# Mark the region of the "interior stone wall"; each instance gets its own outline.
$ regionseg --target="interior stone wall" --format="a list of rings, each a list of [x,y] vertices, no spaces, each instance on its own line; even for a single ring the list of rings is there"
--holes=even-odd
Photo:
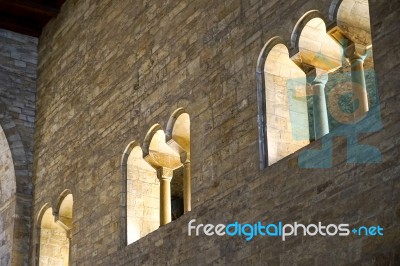
[[[120,1],[68,0],[57,17],[47,25],[40,39],[39,52],[37,118],[35,144],[35,192],[33,218],[37,215],[41,207],[49,201],[54,207],[63,189],[72,189],[74,198],[74,216],[71,249],[71,265],[120,265],[207,264],[266,265],[394,264],[399,258],[399,133],[399,84],[398,65],[400,51],[399,34],[400,2],[370,0],[374,53],[374,62],[380,97],[380,109],[383,131],[360,135],[361,141],[378,147],[382,155],[382,163],[357,165],[346,163],[346,138],[334,138],[333,167],[328,169],[305,169],[298,166],[299,153],[307,149],[320,149],[320,139],[260,172],[259,163],[255,70],[258,56],[265,43],[274,36],[280,36],[289,44],[291,31],[298,20],[309,10],[319,10],[328,19],[332,1],[231,0],[227,1]],[[128,143],[135,140],[141,143],[149,127],[158,122],[165,128],[168,116],[179,107],[184,107],[191,119],[192,211],[126,247],[121,246],[122,185],[121,156]],[[192,218],[201,223],[257,222],[261,221],[348,223],[354,226],[379,224],[385,228],[385,237],[296,237],[283,242],[279,239],[258,237],[249,243],[242,238],[187,236],[187,224]],[[33,237],[31,245],[37,244],[37,238]]]
[[[23,265],[28,263],[30,242],[32,198],[32,171],[35,111],[36,76],[37,54],[37,43],[39,39],[0,29],[0,126],[3,130],[4,143],[8,143],[10,154],[6,153],[3,145],[0,152],[0,157],[11,159],[13,162],[0,166],[4,171],[7,166],[6,173],[2,172],[0,176],[2,190],[0,212],[0,220],[5,221],[0,232],[2,236],[0,242],[0,249],[7,246],[7,250],[13,250],[8,258],[4,259],[2,251],[0,265]],[[5,242],[4,234],[8,235]],[[3,231],[7,227],[9,231]],[[10,180],[5,183],[5,179]]]

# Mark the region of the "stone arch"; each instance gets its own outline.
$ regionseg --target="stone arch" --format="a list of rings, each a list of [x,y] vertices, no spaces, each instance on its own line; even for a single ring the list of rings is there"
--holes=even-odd
[[[177,218],[183,214],[183,208],[180,209],[179,213],[174,211],[171,207],[171,179],[179,179],[183,175],[181,158],[180,154],[168,145],[166,141],[166,137],[165,133],[160,126],[157,124],[150,128],[145,137],[143,148],[143,157],[153,168],[157,170],[157,174],[160,181],[160,224],[164,225],[172,221],[173,218]],[[179,204],[178,207],[184,204]]]
[[[279,37],[273,37],[265,46],[260,55],[257,68],[257,86],[259,105],[259,116],[259,128],[264,128],[264,131],[260,133],[260,150],[263,151],[260,163],[261,167],[265,167],[272,164],[308,144],[309,142],[307,109],[305,87],[305,74],[289,57],[289,51]],[[264,63],[263,67],[260,63]],[[260,120],[265,119],[265,122]]]
[[[319,18],[325,22],[326,22],[324,16],[320,11],[316,10],[311,10],[307,12],[297,21],[297,22],[294,27],[292,33],[290,37],[290,58],[298,53],[299,53],[299,43],[301,34],[306,26],[309,22],[311,20],[317,18]]]
[[[296,49],[298,49],[298,53],[291,58],[306,72],[307,72],[309,68],[321,69],[324,72],[331,72],[341,67],[342,65],[342,56],[343,52],[341,46],[331,38],[327,32],[325,21],[319,17],[312,18],[308,17],[304,22],[298,22],[303,25],[302,27],[296,45]]]
[[[181,167],[180,155],[174,150],[166,143],[166,136],[164,131],[159,124],[156,124],[150,128],[145,137],[143,147],[143,156],[146,161],[156,169],[166,167],[170,169],[175,169]]]
[[[329,108],[335,121],[339,124],[346,124],[360,121],[364,119],[372,107],[376,112],[379,102],[374,67],[373,52],[368,0],[338,0],[332,2],[331,6],[332,12],[332,16],[335,26],[328,32],[343,48],[346,59],[344,62],[343,70],[351,75],[351,80],[345,84],[338,84],[332,91],[332,98],[337,98],[345,92],[352,92],[352,104],[341,109],[348,109],[346,112],[352,114],[344,119],[341,118],[347,116],[337,106],[337,101],[332,100],[336,105],[329,104]]]
[[[126,148],[123,154],[122,159],[123,187],[123,206],[122,224],[123,244],[128,245],[134,242],[155,230],[159,227],[160,223],[159,217],[160,207],[160,187],[157,175],[156,170],[149,165],[143,158],[143,152],[141,147],[136,141],[132,141]]]
[[[173,140],[178,147],[176,149],[179,153],[183,151],[190,152],[190,115],[186,112],[184,108],[179,108],[173,112],[168,121],[165,136],[166,134],[166,140],[169,144]]]
[[[372,45],[371,29],[369,11],[369,7],[368,0],[342,0],[338,5],[336,16],[336,23],[346,37],[350,38],[352,42],[362,45],[368,48]]]
[[[343,0],[333,0],[330,5],[329,7],[329,11],[328,16],[329,14],[329,19],[336,27],[337,22],[336,22],[338,10]]]
[[[257,101],[258,111],[258,118],[259,144],[259,151],[260,157],[259,161],[260,169],[265,169],[268,165],[268,151],[266,131],[267,122],[266,111],[265,75],[264,70],[267,57],[271,50],[278,44],[284,44],[284,40],[279,36],[275,36],[268,41],[266,43],[262,49],[257,61],[256,72]]]
[[[28,262],[29,256],[30,230],[29,230],[31,222],[32,194],[32,183],[30,174],[31,172],[24,145],[16,124],[11,118],[5,108],[3,108],[0,114],[0,131],[2,132],[3,144],[7,143],[9,152],[3,153],[3,155],[8,154],[12,169],[13,175],[12,196],[11,194],[8,200],[9,202],[13,201],[13,207],[9,209],[12,221],[8,221],[8,228],[13,230],[7,242],[11,247],[11,253],[9,258],[12,264],[23,264]],[[0,264],[2,264],[2,256],[0,253]],[[6,105],[0,101],[0,105],[3,107]]]
[[[56,212],[59,212],[61,204],[63,203],[63,201],[67,195],[68,196],[69,194],[73,194],[71,190],[70,189],[66,189],[62,191],[58,197],[57,202],[56,209],[55,207]]]
[[[32,184],[29,173],[28,164],[25,148],[20,135],[17,127],[14,121],[5,114],[4,116],[0,117],[0,125],[2,128],[7,140],[8,141],[12,157],[16,170],[22,170],[20,171],[15,171],[16,183],[16,192],[28,195],[32,195]]]
[[[68,238],[71,238],[71,232],[73,225],[73,201],[74,203],[72,191],[68,189],[66,189],[60,194],[54,213],[56,222],[57,222],[66,230]]]
[[[178,205],[183,203],[184,212],[187,212],[191,210],[191,195],[190,150],[190,116],[183,108],[179,108],[173,112],[168,121],[166,132],[166,140],[169,146],[173,148],[176,152],[180,154],[181,161],[183,165],[182,169],[184,173],[180,176],[175,174],[171,185],[172,189],[172,208],[174,214],[174,209],[179,209]],[[176,217],[181,215],[177,214]]]
[[[56,222],[51,204],[46,203],[41,209],[38,215],[37,220],[37,237],[38,239],[36,261],[37,265],[48,265],[54,266],[52,265],[69,266],[69,258],[70,242],[66,232],[64,228],[60,224]]]
[[[14,248],[14,234],[15,222],[14,218],[16,213],[15,199],[16,187],[16,181],[14,164],[9,144],[2,127],[0,125],[0,207],[0,224],[1,232],[0,243],[3,243],[0,254],[0,265],[11,265]]]

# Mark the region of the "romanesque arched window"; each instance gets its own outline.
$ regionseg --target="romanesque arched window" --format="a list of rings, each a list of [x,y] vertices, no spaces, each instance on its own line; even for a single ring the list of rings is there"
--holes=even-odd
[[[145,138],[143,152],[144,158],[153,168],[157,170],[157,175],[160,182],[160,225],[164,225],[172,221],[172,216],[173,218],[171,199],[172,201],[171,192],[171,182],[177,175],[181,176],[179,170],[182,166],[179,153],[177,152],[166,143],[166,137],[164,132],[158,124],[155,124],[148,132]]]
[[[160,227],[160,219],[159,215],[160,207],[160,183],[157,177],[156,170],[149,165],[143,158],[143,153],[141,148],[136,142],[132,142],[128,146],[124,154],[125,158],[125,162],[123,164],[125,168],[126,196],[126,237],[128,245]]]
[[[46,203],[42,208],[39,213],[37,221],[38,229],[38,236],[37,261],[38,265],[64,266],[68,266],[70,263],[70,252],[73,224],[73,196],[69,190],[65,190],[60,196],[55,210],[52,208],[50,203]]]
[[[191,211],[191,179],[190,156],[190,115],[182,108],[178,108],[171,116],[168,122],[166,132],[166,140],[169,146],[179,154],[181,160],[182,166],[180,167],[181,173],[175,176],[172,180],[173,183],[172,188],[178,188],[172,191],[172,197],[180,200],[183,204],[183,212]],[[178,209],[176,217],[180,214],[182,214],[182,209],[172,207],[173,210]]]
[[[122,161],[122,166],[124,185],[124,193],[126,212],[123,216],[123,223],[125,230],[123,233],[126,237],[125,244],[129,244],[137,240],[155,230],[159,227],[179,218],[183,213],[191,210],[190,154],[190,119],[188,114],[180,107],[171,116],[168,122],[166,132],[157,124],[153,125],[146,134],[142,149],[136,141],[130,143],[123,154]]]
[[[378,101],[373,68],[372,51],[368,5],[368,0],[345,0],[334,1],[330,10],[329,27],[326,26],[326,20],[318,10],[309,11],[301,17],[295,26],[290,40],[284,40],[279,37],[275,37],[268,41],[262,51],[258,61],[257,70],[257,88],[259,108],[260,167],[264,168],[287,156],[316,139],[321,138],[327,134],[345,136],[349,138],[348,158],[353,157],[355,161],[366,161],[359,156],[361,149],[367,148],[357,144],[357,134],[363,132],[370,132],[378,130],[381,124],[376,118]],[[348,126],[361,122],[362,127]],[[307,158],[301,162],[307,168]],[[368,147],[368,153],[377,151]],[[310,153],[314,157],[321,153]],[[330,167],[328,163],[319,167]],[[375,111],[369,112],[372,105]],[[371,70],[365,72],[365,67]],[[327,148],[323,145],[323,150]]]
[[[268,165],[272,164],[301,148],[309,143],[308,121],[306,95],[306,77],[304,73],[289,57],[289,53],[287,47],[276,38],[267,47],[265,62],[263,68],[265,95],[265,108],[263,111],[266,115],[266,131],[267,153]],[[290,87],[287,86],[290,82]]]
[[[53,214],[53,208],[45,206],[46,208],[43,212],[42,216],[40,219],[39,240],[38,261],[40,266],[49,265],[50,266],[56,265],[67,266],[69,262],[69,240],[64,229],[59,225],[55,222]]]

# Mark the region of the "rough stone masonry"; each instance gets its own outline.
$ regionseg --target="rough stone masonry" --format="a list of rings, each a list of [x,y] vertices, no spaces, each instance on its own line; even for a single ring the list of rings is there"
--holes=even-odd
[[[395,265],[400,259],[399,107],[399,102],[400,2],[371,0],[369,4],[371,20],[374,63],[378,85],[383,131],[359,136],[361,141],[379,148],[382,155],[382,163],[361,165],[346,163],[346,142],[344,138],[336,138],[333,147],[333,167],[329,169],[305,169],[297,167],[298,151],[263,170],[259,170],[259,163],[255,69],[260,52],[267,40],[279,35],[289,46],[291,33],[296,23],[308,10],[319,10],[328,23],[331,0],[300,1],[258,0],[194,1],[68,0],[63,6],[60,14],[45,27],[38,44],[36,112],[32,182],[34,187],[32,216],[25,224],[31,230],[29,262],[34,265],[38,260],[38,216],[43,206],[50,205],[55,208],[63,191],[69,188],[74,198],[70,258],[71,265],[202,265],[207,264],[254,265]],[[157,122],[165,129],[170,113],[182,106],[191,116],[192,211],[127,246],[123,245],[125,236],[121,232],[123,210],[121,156],[129,142],[135,140],[142,144],[148,129]],[[384,237],[303,237],[289,238],[284,242],[271,238],[256,238],[247,243],[243,238],[187,236],[187,223],[193,219],[203,223],[254,222],[262,220],[311,223],[321,221],[332,223],[346,222],[355,225],[380,225],[384,227]],[[32,150],[30,134],[33,127],[34,107],[14,106],[7,104],[8,111],[16,121],[25,121],[27,129],[20,127],[21,142],[27,155]],[[36,73],[27,68],[36,62],[32,51],[32,62],[14,61],[34,78]],[[317,140],[303,149],[319,149],[322,140]],[[28,185],[22,192],[30,193]]]

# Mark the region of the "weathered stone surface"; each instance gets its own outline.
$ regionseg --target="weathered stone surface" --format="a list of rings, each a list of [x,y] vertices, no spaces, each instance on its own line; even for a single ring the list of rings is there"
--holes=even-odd
[[[327,19],[331,0],[314,1],[189,1],[72,1],[67,1],[58,17],[47,25],[40,39],[39,50],[37,113],[35,144],[35,190],[33,214],[35,218],[45,203],[56,206],[60,192],[70,188],[74,197],[74,211],[71,250],[71,265],[161,265],[168,264],[289,265],[307,265],[397,263],[399,239],[399,175],[398,76],[400,2],[369,0],[372,28],[373,55],[379,94],[383,130],[362,137],[362,142],[377,146],[382,154],[382,164],[355,165],[346,163],[346,141],[341,138],[334,141],[333,167],[329,169],[301,169],[296,162],[300,151],[320,148],[322,141],[316,141],[262,171],[259,170],[255,68],[260,51],[267,40],[278,35],[289,43],[291,31],[299,18],[309,10],[319,10]],[[121,156],[126,146],[133,140],[143,143],[143,138],[150,126],[158,122],[165,128],[170,114],[179,107],[184,107],[191,118],[192,211],[127,246],[122,246],[121,218],[124,214],[121,163]],[[187,236],[187,224],[192,218],[201,223],[255,222],[259,220],[309,223],[321,221],[332,223],[348,222],[354,225],[383,223],[385,227],[385,236],[380,238],[354,237],[341,238],[303,237],[291,238],[284,242],[273,238],[256,238],[248,243],[243,238]],[[36,258],[35,249],[39,239],[33,234],[31,248],[32,262]],[[16,114],[28,115],[16,105],[12,111]]]
[[[36,83],[37,48],[37,39],[8,31],[0,29],[0,132],[1,143],[0,148],[0,224],[0,265],[23,265],[28,264],[32,201],[32,169],[34,138],[35,103]]]

